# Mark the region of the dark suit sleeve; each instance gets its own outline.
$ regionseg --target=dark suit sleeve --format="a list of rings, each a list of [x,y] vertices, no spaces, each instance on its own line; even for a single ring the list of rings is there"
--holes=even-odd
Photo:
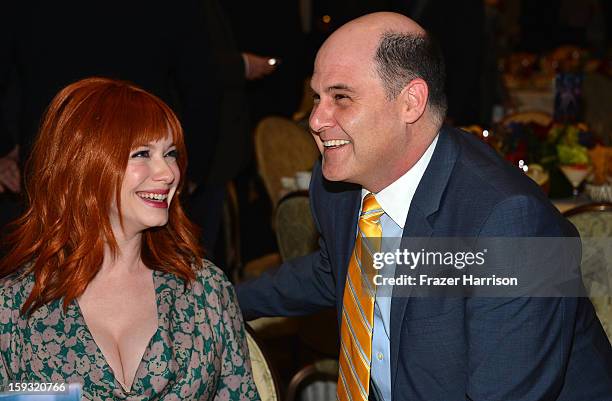
[[[247,320],[265,316],[295,316],[313,313],[323,308],[335,306],[335,290],[336,280],[331,267],[327,244],[322,234],[319,241],[320,250],[309,255],[286,262],[273,272],[266,272],[258,279],[238,285],[236,290],[240,306]],[[319,214],[316,206],[318,194],[321,190],[320,184],[321,178],[320,166],[318,163],[313,170],[313,183],[310,190],[312,213],[317,229],[321,234],[321,228],[318,218]]]
[[[468,299],[466,305],[466,324],[468,336],[468,382],[466,398],[470,400],[556,400],[563,384],[570,352],[578,302],[577,298],[490,298],[474,297]],[[547,205],[538,200],[525,196],[514,196],[498,204],[492,211],[481,231],[481,237],[495,237],[576,236],[571,226]]]
[[[220,84],[224,87],[237,87],[243,90],[246,83],[244,60],[241,53],[237,48],[232,31],[223,9],[217,0],[205,0],[205,14],[207,29],[210,36],[210,45],[215,58],[215,69],[216,77],[220,80]]]

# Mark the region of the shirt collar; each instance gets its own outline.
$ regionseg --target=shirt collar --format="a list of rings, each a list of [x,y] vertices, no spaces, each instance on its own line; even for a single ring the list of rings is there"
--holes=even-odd
[[[425,152],[413,167],[398,179],[382,190],[375,194],[377,202],[385,212],[400,228],[404,228],[411,202],[422,177],[431,159],[437,143],[439,135],[436,136]],[[370,192],[362,188],[362,200]]]

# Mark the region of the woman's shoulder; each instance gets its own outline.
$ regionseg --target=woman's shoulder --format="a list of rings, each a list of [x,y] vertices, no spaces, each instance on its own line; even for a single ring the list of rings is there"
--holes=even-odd
[[[0,333],[10,333],[16,325],[18,320],[21,319],[20,310],[31,291],[34,281],[32,274],[26,274],[24,270],[20,270],[0,279]],[[0,340],[0,351],[6,351],[6,343]]]
[[[0,279],[0,306],[5,307],[9,304],[13,305],[26,296],[31,292],[34,282],[34,278],[32,274],[27,272],[25,268],[22,268]]]
[[[232,285],[223,271],[212,262],[206,259],[202,259],[198,265],[194,265],[194,269],[196,276],[196,281],[208,284],[210,286],[216,288],[225,288]]]
[[[200,293],[206,295],[208,302],[214,304],[218,302],[225,304],[232,301],[235,297],[233,287],[224,272],[212,262],[206,259],[202,259],[198,265],[193,267],[196,274],[196,279],[193,286],[194,291],[197,296]]]

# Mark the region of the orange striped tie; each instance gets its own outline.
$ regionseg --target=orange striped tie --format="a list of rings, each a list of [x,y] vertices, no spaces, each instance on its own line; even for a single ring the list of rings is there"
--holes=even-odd
[[[359,228],[352,257],[349,264],[343,299],[341,334],[340,364],[337,395],[339,401],[367,401],[369,392],[370,370],[374,313],[375,289],[372,280],[372,254],[379,251],[382,231],[379,219],[384,212],[376,200],[373,194],[369,193],[364,199],[361,213],[358,224]]]

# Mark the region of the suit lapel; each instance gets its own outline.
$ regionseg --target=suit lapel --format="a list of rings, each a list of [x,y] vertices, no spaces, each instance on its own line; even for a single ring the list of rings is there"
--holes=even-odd
[[[403,237],[432,237],[434,227],[432,225],[430,217],[438,211],[446,187],[458,156],[458,146],[453,137],[454,133],[449,128],[443,127],[440,132],[437,144],[429,164],[418,186],[410,206],[403,233]],[[406,296],[393,297],[391,302],[390,331],[392,394],[397,382],[396,377],[398,369],[398,361],[401,342],[401,331],[404,320],[406,308],[410,298]],[[401,269],[396,269],[395,274],[397,278],[402,273]]]
[[[341,324],[343,294],[349,262],[355,243],[357,222],[359,217],[361,198],[361,187],[355,186],[349,186],[350,189],[340,192],[330,206],[335,210],[335,224],[333,228],[334,235],[338,242],[334,249],[340,250],[334,256],[338,272],[338,281],[336,285],[337,289],[337,295],[336,299],[338,314],[339,324]]]

